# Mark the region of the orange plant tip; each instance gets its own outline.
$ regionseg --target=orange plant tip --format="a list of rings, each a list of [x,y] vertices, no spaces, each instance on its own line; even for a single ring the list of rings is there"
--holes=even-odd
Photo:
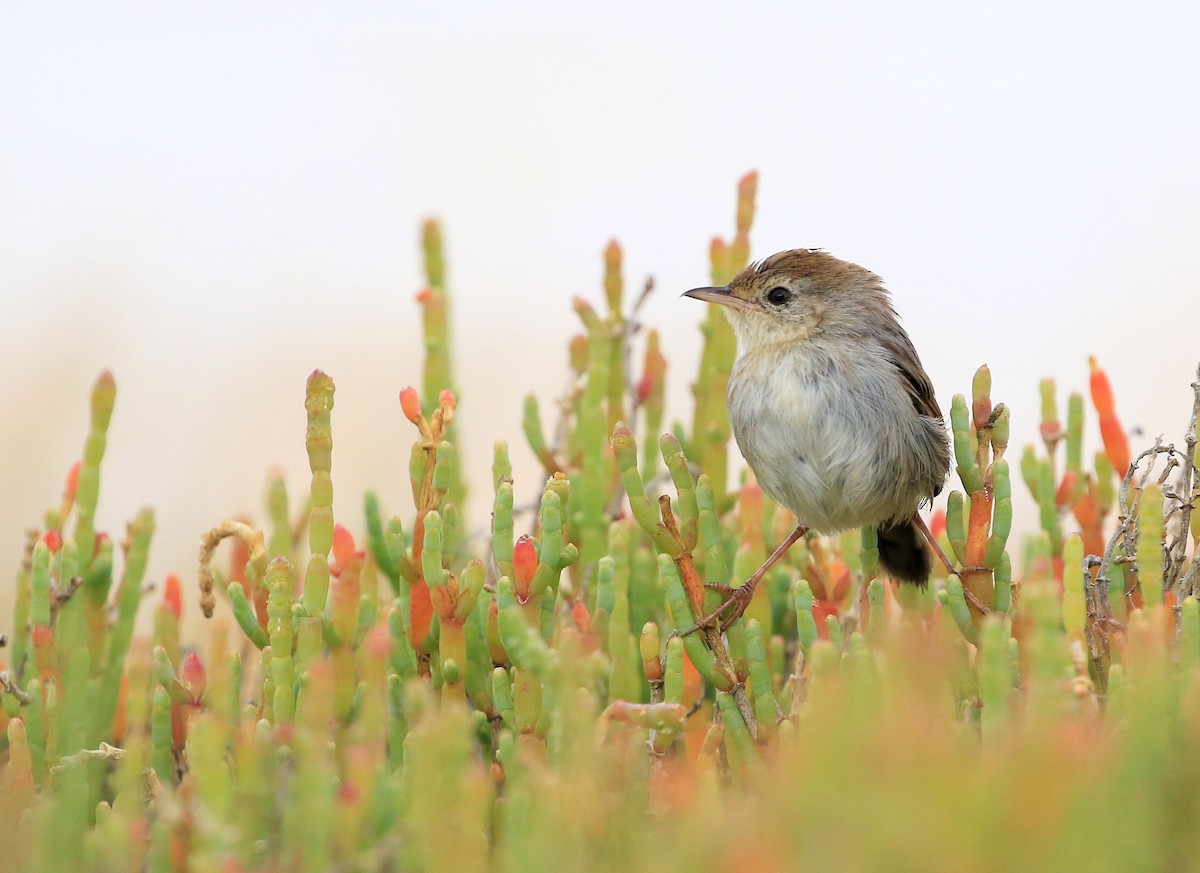
[[[575,600],[572,605],[571,610],[571,616],[573,622],[580,632],[586,634],[590,633],[590,622],[591,618],[585,602],[581,600]]]
[[[410,589],[410,622],[413,646],[418,649],[422,647],[431,628],[433,612],[432,600],[427,586],[423,580],[418,579],[413,582]]]
[[[1075,488],[1077,478],[1077,474],[1072,470],[1066,470],[1064,474],[1057,492],[1055,496],[1055,505],[1061,509],[1066,507],[1070,501]]]
[[[1100,520],[1099,510],[1094,497],[1091,493],[1085,493],[1073,504],[1073,512],[1079,525],[1084,528],[1094,527]]]
[[[449,389],[443,389],[439,395],[439,406],[452,410],[456,409],[457,402],[456,397],[453,391]]]
[[[400,392],[399,397],[402,410],[406,418],[415,424],[419,423],[421,413],[418,393],[414,387],[410,386],[405,388]]]
[[[69,470],[66,478],[65,491],[67,497],[73,500],[77,494],[78,480],[81,467],[81,461],[76,460]]]
[[[426,303],[431,298],[433,293],[431,288],[425,287],[416,293],[415,298],[416,302],[422,304]]]
[[[528,597],[532,581],[538,562],[538,558],[535,545],[531,536],[526,534],[518,538],[514,546],[513,558],[514,584],[518,597],[524,602]]]
[[[46,546],[49,551],[53,554],[58,552],[62,545],[62,536],[58,530],[49,530],[42,536],[42,541]]]
[[[335,525],[333,536],[332,549],[334,557],[339,566],[346,567],[354,558],[357,550],[353,535],[349,530],[339,523]]]
[[[163,604],[177,619],[181,617],[182,609],[182,590],[180,580],[177,574],[171,573],[166,578],[164,584]]]
[[[1089,365],[1091,369],[1089,385],[1094,405],[1101,416],[1111,415],[1114,411],[1114,399],[1110,383],[1105,371],[1099,367],[1094,357],[1089,357]]]

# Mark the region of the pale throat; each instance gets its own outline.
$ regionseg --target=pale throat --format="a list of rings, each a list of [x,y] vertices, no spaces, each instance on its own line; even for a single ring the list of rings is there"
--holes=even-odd
[[[768,315],[756,313],[750,314],[728,311],[726,315],[737,340],[739,357],[751,353],[766,351],[784,353],[789,348],[809,342],[820,332],[822,319],[819,314],[797,321],[774,319]]]

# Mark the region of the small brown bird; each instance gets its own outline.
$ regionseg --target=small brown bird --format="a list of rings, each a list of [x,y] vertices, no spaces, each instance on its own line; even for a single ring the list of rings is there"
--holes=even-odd
[[[744,269],[725,287],[695,288],[684,295],[722,305],[738,341],[738,352],[728,385],[727,404],[734,438],[764,491],[798,517],[799,525],[742,587],[726,589],[730,598],[699,625],[724,616],[723,628],[741,615],[762,575],[809,529],[826,534],[862,525],[877,528],[880,565],[900,581],[924,586],[932,569],[925,540],[950,567],[917,510],[941,491],[950,464],[950,443],[932,385],[878,275],[819,250],[798,249],[777,253]]]

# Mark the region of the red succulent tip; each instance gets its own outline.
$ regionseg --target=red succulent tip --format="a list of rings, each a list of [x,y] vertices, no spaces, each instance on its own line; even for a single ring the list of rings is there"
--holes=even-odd
[[[653,373],[648,369],[639,382],[636,388],[636,395],[639,403],[645,403],[653,390],[655,385],[655,378]]]
[[[414,387],[409,386],[400,391],[399,398],[402,410],[407,419],[418,425],[421,417],[421,412],[418,393]]]
[[[572,604],[571,609],[571,617],[573,622],[580,632],[585,634],[590,633],[590,625],[591,617],[585,602],[577,598]]]
[[[205,691],[207,679],[206,670],[198,654],[193,652],[187,655],[184,660],[180,672],[180,682],[188,694],[193,704],[199,703]]]
[[[62,545],[62,538],[61,533],[57,530],[52,529],[46,532],[42,537],[42,541],[46,546],[50,553],[54,554],[58,552]]]
[[[164,584],[163,606],[173,614],[176,619],[181,618],[182,608],[182,597],[181,584],[178,575],[171,573],[166,578]]]
[[[426,287],[417,292],[415,296],[416,302],[423,304],[429,300],[433,293],[431,288]]]
[[[518,597],[521,601],[525,601],[529,595],[534,574],[538,562],[538,558],[535,544],[531,536],[523,535],[515,542],[513,561],[515,590]]]

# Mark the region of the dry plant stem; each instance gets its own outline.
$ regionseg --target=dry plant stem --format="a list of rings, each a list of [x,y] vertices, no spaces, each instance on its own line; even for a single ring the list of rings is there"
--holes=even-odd
[[[752,737],[757,740],[758,734],[752,703],[748,698],[743,683],[737,680],[737,674],[722,639],[722,631],[720,627],[702,622],[682,634],[685,635],[703,626],[704,642],[713,654],[719,669],[734,680],[734,685],[730,693]],[[699,577],[690,551],[684,548],[674,560],[694,614],[702,612],[705,588]],[[678,542],[683,543],[668,495],[662,495],[660,499],[660,511],[664,526]]]
[[[215,609],[216,601],[213,591],[214,581],[210,564],[214,553],[220,542],[227,537],[233,536],[242,540],[250,555],[249,565],[252,569],[251,583],[256,587],[262,583],[266,560],[266,553],[263,534],[245,523],[229,519],[202,535],[199,553],[199,586],[201,594],[200,601],[201,608],[206,618],[211,618]]]
[[[702,612],[705,586],[700,582],[690,550],[683,548],[679,557],[674,559],[680,571],[682,583],[690,604],[694,612]],[[672,509],[669,495],[663,494],[659,499],[661,519],[669,534],[683,547],[684,542]]]
[[[973,571],[988,574],[989,579],[992,571],[984,567],[967,567],[961,572],[955,568],[919,513],[915,512],[912,517],[912,521],[932,549],[935,555],[947,569],[948,573],[958,576],[964,581],[963,591],[966,601],[983,615],[989,615],[991,610],[967,585],[962,573],[969,574]]]
[[[1100,563],[1096,581],[1105,585],[1109,583],[1108,573],[1110,565],[1115,562],[1121,563],[1121,557],[1116,555],[1117,549],[1131,542],[1136,542],[1136,508],[1139,503],[1142,490],[1149,480],[1158,454],[1176,452],[1173,446],[1162,446],[1160,436],[1153,446],[1139,454],[1131,463],[1123,478],[1118,497],[1118,523],[1109,540]],[[1140,463],[1148,457],[1150,460],[1140,482],[1135,488],[1134,503],[1130,505],[1129,492]],[[1131,598],[1133,590],[1132,585],[1123,593],[1127,599]],[[1125,560],[1130,561],[1134,560],[1126,547]]]
[[[22,571],[26,573],[30,572],[32,565],[32,558],[33,552],[37,544],[41,537],[41,531],[36,528],[30,528],[25,530],[25,542],[23,547],[22,558],[20,566]]]
[[[1185,448],[1179,487],[1184,492],[1179,498],[1179,529],[1170,549],[1170,560],[1171,582],[1180,576],[1186,558],[1187,540],[1190,534],[1190,520],[1197,494],[1196,470],[1194,464],[1198,438],[1198,421],[1200,417],[1200,366],[1198,366],[1195,380],[1190,384],[1193,391],[1193,406],[1185,438]],[[1180,601],[1194,593],[1197,574],[1200,570],[1200,562],[1194,554],[1190,565],[1180,584]]]
[[[13,680],[8,671],[0,671],[0,687],[7,693],[11,695],[17,700],[20,705],[25,706],[30,705],[35,698],[20,689]]]
[[[54,597],[51,602],[51,617],[52,621],[59,611],[71,598],[81,586],[83,582],[83,576],[74,576],[63,589],[55,593]]]
[[[1100,566],[1100,558],[1096,556],[1087,556],[1084,560],[1084,574],[1086,621],[1084,632],[1091,660],[1098,665],[1106,664],[1110,658],[1111,644],[1111,629],[1124,630],[1123,626],[1113,618],[1108,583],[1092,577],[1090,571]],[[1098,694],[1106,693],[1107,670],[1097,670],[1097,676],[1102,678],[1105,684],[1098,687]]]
[[[125,757],[127,750],[112,745],[106,742],[101,742],[98,749],[83,749],[73,754],[60,758],[57,764],[51,768],[51,773],[58,773],[73,765],[94,760],[119,761]]]

